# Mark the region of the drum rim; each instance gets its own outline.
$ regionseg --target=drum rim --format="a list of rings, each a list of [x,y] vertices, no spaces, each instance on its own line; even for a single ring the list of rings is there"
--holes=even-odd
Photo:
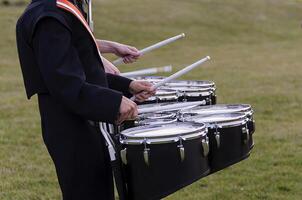
[[[197,106],[193,106],[195,107],[181,109],[179,112],[180,115],[185,114],[190,114],[188,113],[199,115],[207,115],[214,114],[233,113],[243,113],[247,116],[252,117],[254,110],[253,110],[251,105],[249,104],[217,104],[215,105]],[[209,111],[204,113],[196,112],[193,111],[199,109],[203,111],[211,110],[211,106],[212,108],[223,107],[220,109],[212,110],[212,112]],[[227,106],[243,106],[248,106],[245,108],[232,109],[228,109]]]
[[[157,91],[155,95],[157,95],[159,94],[158,93],[157,92],[161,92],[163,91],[167,93],[163,93],[158,95],[160,95],[170,94],[169,95],[173,94],[177,95],[177,91],[172,89],[166,88],[161,88],[157,90]]]
[[[134,79],[141,78],[139,79],[144,79],[148,78],[155,79],[161,78],[162,79],[167,78],[164,76],[138,76],[134,77]]]
[[[202,87],[190,86],[174,87],[163,86],[161,89],[166,89],[170,90],[169,89],[183,93],[196,92],[213,92],[217,89],[216,88],[210,87]],[[197,90],[190,90],[188,91],[184,90],[186,88],[195,89]],[[180,87],[181,89],[179,89]],[[182,89],[183,87],[184,89]]]
[[[138,126],[154,125],[157,125],[157,123],[151,124],[151,123],[152,120],[156,122],[157,121],[162,121],[163,126],[165,124],[173,123],[178,121],[178,118],[176,117],[174,118],[168,118],[152,119],[147,119],[141,120],[138,122]],[[146,124],[149,120],[151,122],[149,122],[150,124]],[[161,125],[160,123],[159,125]],[[168,121],[165,121],[166,120]]]
[[[215,87],[215,85],[216,85],[214,81],[206,80],[173,80],[175,81],[171,81],[171,82],[166,84],[166,86],[175,86],[172,84],[179,84],[184,83],[183,87],[184,86],[188,86],[190,85],[198,87]],[[203,84],[198,84],[194,85],[194,81],[196,83],[205,83]]]
[[[205,124],[207,128],[226,128],[233,127],[245,124],[249,121],[249,118],[243,113],[237,112],[233,112],[235,113],[224,113],[218,114],[200,115],[193,115],[193,116],[188,114],[188,116],[187,117],[181,116],[179,118],[181,121],[199,123],[203,123]],[[200,117],[207,117],[211,116],[224,115],[226,114],[230,114],[237,115],[235,118],[222,121],[216,121],[208,122],[204,122],[192,119],[188,119],[191,117],[191,118],[195,118],[199,117],[198,119],[200,119]]]
[[[155,101],[157,100],[162,101],[166,100],[169,101],[173,100],[177,101],[178,97],[178,95],[170,95],[164,96],[164,95],[162,96],[153,96],[147,99],[146,102]]]
[[[138,105],[138,108],[149,108],[155,106],[153,105],[162,106],[174,104],[180,104],[184,103],[180,101],[176,101],[174,102],[163,102],[159,103],[147,104]],[[182,110],[180,109],[166,109],[168,110],[159,111],[162,112],[176,112],[178,115],[179,110]],[[187,106],[184,108],[188,108],[188,109],[192,107],[196,107],[194,106]]]
[[[156,144],[173,143],[177,142],[180,140],[190,140],[206,136],[208,131],[206,126],[204,123],[184,122],[175,122],[173,123],[166,124],[160,125],[149,125],[136,127],[128,129],[125,130],[120,133],[120,140],[121,144],[140,145],[145,143],[146,144]],[[178,134],[165,136],[145,137],[129,136],[129,134],[126,135],[125,132],[129,132],[136,129],[145,130],[143,129],[155,127],[154,128],[154,129],[167,126],[172,126],[177,124],[189,124],[187,125],[195,126],[196,129],[185,133]]]
[[[177,100],[178,98],[178,92],[176,90],[170,89],[160,89],[157,91],[166,91],[164,92],[159,94],[157,93],[153,96],[148,98],[146,101],[149,102],[147,101],[163,100]]]
[[[177,114],[178,113],[172,112],[156,112],[152,113],[147,113],[140,115],[139,114],[138,120],[153,119],[157,119],[172,118],[176,118]],[[155,115],[157,114],[161,115],[160,117],[152,117]],[[161,117],[162,115],[163,117]]]

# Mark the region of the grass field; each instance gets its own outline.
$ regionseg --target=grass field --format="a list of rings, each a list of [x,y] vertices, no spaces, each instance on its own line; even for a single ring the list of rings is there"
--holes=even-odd
[[[95,0],[94,14],[96,35],[100,38],[132,44],[140,48],[152,43],[183,32],[187,33],[187,38],[146,56],[139,62],[131,66],[121,66],[121,71],[161,65],[173,64],[175,70],[209,54],[213,61],[183,78],[190,79],[214,80],[218,88],[218,103],[248,103],[254,105],[257,130],[254,136],[256,145],[249,159],[193,184],[167,198],[167,200],[240,199],[284,199],[295,200],[302,199],[302,48],[302,30],[300,25],[302,18],[302,1],[294,0],[185,0],[127,0]],[[36,98],[31,101],[26,100],[23,84],[15,47],[15,23],[23,8],[11,6],[7,7],[0,5],[0,34],[0,191],[0,200],[48,200],[61,199],[53,165],[42,141]]]

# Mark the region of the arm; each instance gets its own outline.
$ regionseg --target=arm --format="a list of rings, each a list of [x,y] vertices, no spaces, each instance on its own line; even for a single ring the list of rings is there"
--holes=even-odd
[[[127,97],[131,97],[132,95],[129,90],[130,89],[130,85],[133,80],[117,75],[112,74],[108,73],[107,74],[107,78],[109,86],[111,89],[116,90],[121,92]]]
[[[86,119],[114,123],[117,118],[122,98],[122,93],[103,87],[85,82],[85,75],[76,50],[72,44],[71,39],[71,34],[66,27],[54,18],[46,18],[38,23],[33,40],[33,46],[39,68],[45,83],[51,96],[61,103],[72,112],[81,116]]]
[[[97,40],[97,44],[99,49],[101,53],[112,53],[118,56],[119,57],[123,57],[124,59],[124,63],[131,63],[136,61],[141,55],[139,51],[134,47],[115,42],[104,40]]]
[[[116,42],[104,40],[97,40],[98,47],[101,53],[115,53],[116,49],[115,51],[115,46],[116,46],[119,44]]]
[[[104,57],[102,57],[102,60],[105,71],[107,73],[118,75],[120,74],[120,72],[118,68],[116,67],[109,61]]]

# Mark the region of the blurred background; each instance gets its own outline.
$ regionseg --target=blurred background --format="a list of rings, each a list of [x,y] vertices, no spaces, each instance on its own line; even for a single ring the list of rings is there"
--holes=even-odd
[[[297,0],[156,0],[94,0],[94,13],[95,33],[98,38],[121,42],[142,48],[185,31],[186,38],[147,55],[134,65],[121,65],[120,70],[124,72],[142,68],[162,66],[172,64],[174,71],[207,55],[212,57],[212,61],[189,74],[182,79],[211,80],[217,84],[218,103],[248,103],[254,107],[256,123],[255,146],[250,158],[224,170],[201,180],[165,199],[169,200],[230,199],[288,199],[293,200],[302,198],[302,31],[301,27],[302,13],[302,1]],[[29,1],[21,0],[0,0],[0,147],[0,200],[49,200],[60,199],[60,193],[53,164],[42,141],[39,116],[36,97],[27,102],[17,55],[15,39],[15,27],[16,21]],[[113,61],[114,56],[107,57]]]

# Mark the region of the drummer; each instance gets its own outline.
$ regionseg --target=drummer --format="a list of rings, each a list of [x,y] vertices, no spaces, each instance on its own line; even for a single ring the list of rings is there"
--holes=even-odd
[[[147,82],[133,81],[123,77],[111,74],[106,74],[104,70],[110,63],[100,57],[98,50],[102,52],[112,52],[125,57],[125,62],[131,62],[139,56],[135,48],[106,41],[98,41],[96,45],[92,34],[83,18],[83,10],[67,0],[32,0],[29,6],[17,22],[17,38],[18,52],[28,99],[37,93],[42,125],[42,132],[44,141],[55,165],[58,178],[64,200],[98,200],[103,199],[110,200],[114,199],[113,181],[108,152],[103,139],[96,127],[87,121],[99,121],[111,123],[120,123],[128,119],[135,118],[137,114],[136,104],[126,97],[136,95],[138,101],[143,101],[155,93],[151,88],[151,84]]]

